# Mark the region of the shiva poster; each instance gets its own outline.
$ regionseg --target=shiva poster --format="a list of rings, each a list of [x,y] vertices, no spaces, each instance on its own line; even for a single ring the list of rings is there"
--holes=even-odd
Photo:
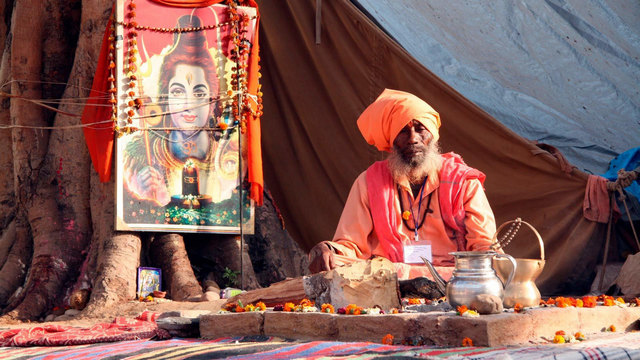
[[[116,230],[184,232],[240,233],[240,224],[244,233],[252,234],[254,227],[254,206],[242,184],[246,176],[246,137],[238,117],[238,105],[247,94],[243,78],[248,61],[245,55],[251,47],[257,24],[255,7],[217,5],[195,8],[173,7],[160,4],[157,0],[119,0],[117,4],[113,56],[116,60],[114,92],[117,96],[116,143],[117,175]]]

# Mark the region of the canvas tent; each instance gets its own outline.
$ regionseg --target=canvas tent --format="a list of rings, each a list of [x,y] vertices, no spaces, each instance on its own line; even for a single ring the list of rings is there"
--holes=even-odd
[[[384,155],[365,143],[356,126],[356,120],[361,111],[386,87],[413,93],[424,99],[440,112],[442,120],[441,143],[443,150],[461,154],[469,165],[479,168],[487,174],[486,190],[499,224],[520,217],[535,226],[545,241],[547,264],[538,282],[544,294],[579,293],[589,288],[605,237],[606,225],[583,218],[582,209],[588,175],[576,169],[563,170],[557,158],[511,130],[426,68],[349,0],[259,1],[261,15],[261,58],[265,113],[262,124],[265,181],[282,213],[288,230],[301,245],[308,249],[319,241],[331,238],[353,180],[374,161],[383,159]],[[509,252],[519,257],[535,258],[540,255],[535,237],[523,231],[510,246]],[[510,108],[506,107],[500,111],[510,113]]]

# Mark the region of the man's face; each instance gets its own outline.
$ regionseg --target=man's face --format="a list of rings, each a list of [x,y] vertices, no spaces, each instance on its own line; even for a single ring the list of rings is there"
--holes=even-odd
[[[394,140],[393,145],[397,152],[400,154],[403,161],[412,166],[417,166],[423,162],[427,155],[429,142],[433,139],[432,135],[423,124],[416,120],[412,120],[401,130]]]

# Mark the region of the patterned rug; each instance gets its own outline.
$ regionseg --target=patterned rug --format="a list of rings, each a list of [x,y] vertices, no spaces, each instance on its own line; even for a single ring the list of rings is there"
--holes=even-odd
[[[28,359],[58,360],[65,359],[188,359],[192,360],[224,358],[233,359],[333,359],[337,358],[356,359],[386,358],[467,359],[561,359],[565,360],[582,359],[640,359],[640,331],[623,334],[609,334],[600,338],[578,343],[558,345],[541,345],[526,347],[501,347],[497,348],[479,347],[443,348],[387,345],[365,342],[346,342],[324,341],[301,342],[261,336],[230,338],[223,338],[215,340],[188,339],[150,340],[138,340],[59,347],[0,347],[0,358],[9,360]]]
[[[159,329],[155,321],[158,316],[155,312],[146,311],[134,319],[122,317],[116,317],[112,323],[100,323],[88,328],[82,328],[52,324],[21,329],[15,329],[0,331],[0,346],[15,346],[19,347],[30,346],[59,346],[88,344],[153,338],[166,339],[171,338],[166,330]]]

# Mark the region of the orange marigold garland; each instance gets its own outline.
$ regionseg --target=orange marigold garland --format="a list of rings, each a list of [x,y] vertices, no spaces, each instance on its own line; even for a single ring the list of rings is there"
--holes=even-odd
[[[583,306],[587,308],[593,308],[596,306],[597,302],[597,297],[593,296],[585,296],[582,298],[583,304]]]
[[[473,343],[472,339],[468,338],[470,337],[464,337],[462,341],[462,346],[465,347],[470,347],[474,346]]]

